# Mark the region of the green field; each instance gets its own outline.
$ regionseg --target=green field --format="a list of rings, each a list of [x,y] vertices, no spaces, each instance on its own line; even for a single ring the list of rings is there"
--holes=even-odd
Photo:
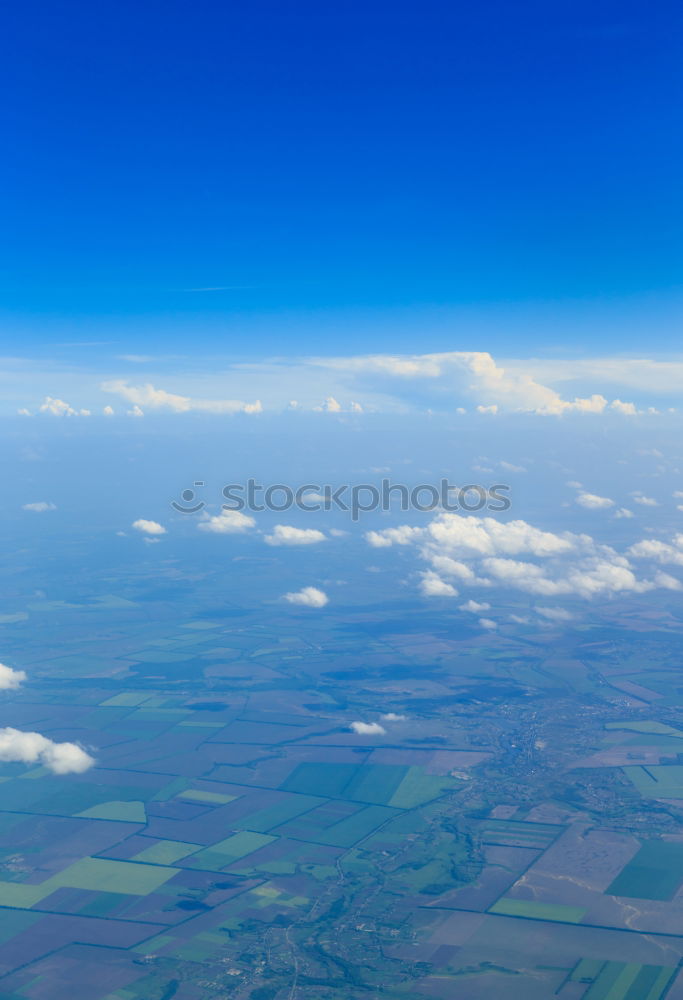
[[[328,764],[315,762],[300,764],[281,786],[282,790],[318,795],[377,805],[389,805],[396,808],[410,809],[430,801],[458,785],[457,781],[450,777],[427,774],[422,767],[416,766],[381,764]]]
[[[172,868],[89,857],[81,859],[57,874],[38,884],[0,882],[0,906],[28,908],[43,900],[60,888],[69,888],[121,894],[143,896],[155,891],[176,874],[177,870]]]
[[[238,796],[195,789],[188,789],[178,793],[177,797],[182,798],[201,803],[220,805],[228,803],[235,800]]]
[[[237,862],[277,839],[276,837],[270,836],[255,832],[241,831],[196,853],[192,858],[192,865],[207,870],[214,870],[219,871],[231,866]]]
[[[394,809],[381,806],[369,806],[331,826],[321,833],[312,838],[319,843],[342,847],[350,847],[372,832],[383,823],[397,814]]]
[[[359,764],[341,764],[317,762],[313,763],[307,762],[298,765],[280,787],[285,791],[296,792],[314,796],[331,797],[341,797],[344,789],[359,769]]]
[[[609,722],[605,724],[605,730],[626,730],[644,734],[667,735],[680,738],[683,738],[683,732],[669,725],[655,721],[633,721],[629,722]]]
[[[200,850],[202,845],[166,840],[162,840],[151,844],[133,857],[135,861],[159,865],[172,865],[178,860]]]
[[[544,849],[549,846],[562,830],[562,827],[546,824],[526,823],[522,821],[488,819],[482,826],[480,835],[483,843],[499,844],[511,846],[520,846]]]
[[[568,923],[580,923],[586,911],[582,908],[561,904],[545,903],[507,898],[499,899],[491,908],[489,912],[502,915],[522,917],[538,920],[544,920]]]
[[[458,786],[459,782],[455,779],[447,776],[432,775],[425,772],[423,768],[416,766],[408,767],[397,789],[387,804],[393,807],[404,809],[411,809],[437,798],[447,791]]]
[[[583,959],[573,971],[570,980],[575,982],[590,983],[590,987],[584,995],[584,1000],[661,1000],[676,970],[674,968],[634,963]]]
[[[607,894],[629,897],[657,900],[671,900],[683,881],[683,843],[658,840],[651,840],[643,843],[636,855],[622,870],[606,890]]]
[[[112,800],[89,808],[76,814],[80,817],[107,820],[114,820],[123,822],[146,823],[147,820],[144,803],[140,801],[122,801]]]
[[[326,800],[322,798],[303,795],[291,795],[284,800],[258,810],[250,814],[240,821],[240,825],[249,830],[265,833],[323,804]]]
[[[628,766],[623,768],[625,774],[643,796],[653,798],[683,798],[683,765],[648,765],[647,767],[637,766]]]

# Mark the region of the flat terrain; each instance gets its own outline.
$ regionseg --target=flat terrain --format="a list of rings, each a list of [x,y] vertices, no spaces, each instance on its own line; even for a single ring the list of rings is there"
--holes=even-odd
[[[458,618],[421,607],[389,606],[316,615],[271,608],[266,616],[217,597],[211,578],[156,580],[140,569],[92,582],[95,598],[32,599],[9,609],[1,627],[6,659],[29,671],[30,684],[4,695],[12,725],[83,744],[98,760],[84,775],[61,775],[17,764],[0,765],[0,1000],[72,1000],[76,981],[78,1000],[353,1000],[360,997],[535,1000],[681,1000],[683,951],[683,737],[677,629],[628,631],[635,609],[611,607],[612,620],[563,633],[559,658],[553,630],[520,629],[516,637],[485,637]],[[380,722],[386,732],[366,735],[350,731],[351,721]]]

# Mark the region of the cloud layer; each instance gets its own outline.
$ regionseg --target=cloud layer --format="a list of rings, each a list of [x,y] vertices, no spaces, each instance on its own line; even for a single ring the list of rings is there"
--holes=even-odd
[[[249,414],[259,413],[263,410],[260,400],[249,403],[240,400],[228,399],[213,400],[197,399],[160,389],[150,383],[134,386],[121,379],[104,381],[100,387],[105,392],[118,395],[144,412],[143,408],[157,410],[169,410],[176,413],[183,413],[191,411],[201,411],[216,414],[231,414],[241,412]]]

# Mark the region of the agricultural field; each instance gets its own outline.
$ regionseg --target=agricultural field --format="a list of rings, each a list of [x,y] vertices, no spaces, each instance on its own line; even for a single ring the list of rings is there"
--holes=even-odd
[[[635,659],[621,629],[577,631],[562,658],[532,637],[490,641],[424,609],[408,632],[398,609],[343,614],[334,627],[273,611],[267,622],[233,600],[218,608],[209,579],[196,581],[177,616],[172,582],[147,579],[142,569],[111,576],[100,600],[28,601],[1,624],[7,657],[31,669],[32,685],[4,694],[17,725],[86,747],[97,763],[84,773],[60,775],[38,765],[0,764],[0,1000],[67,1000],[77,965],[80,1000],[349,1000],[376,995],[402,999],[518,1000],[682,1000],[683,861],[680,709],[683,695],[666,635],[640,633],[648,657]],[[383,719],[380,732],[354,732],[350,723]]]

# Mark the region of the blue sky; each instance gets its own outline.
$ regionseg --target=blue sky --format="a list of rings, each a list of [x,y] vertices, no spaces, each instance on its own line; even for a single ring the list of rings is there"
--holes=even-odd
[[[676,4],[581,3],[389,3],[113,4],[13,5],[2,45],[5,138],[9,151],[0,165],[3,239],[0,255],[0,295],[6,353],[99,365],[122,353],[251,357],[488,350],[505,357],[634,354],[664,355],[678,349],[681,295],[680,15]]]

